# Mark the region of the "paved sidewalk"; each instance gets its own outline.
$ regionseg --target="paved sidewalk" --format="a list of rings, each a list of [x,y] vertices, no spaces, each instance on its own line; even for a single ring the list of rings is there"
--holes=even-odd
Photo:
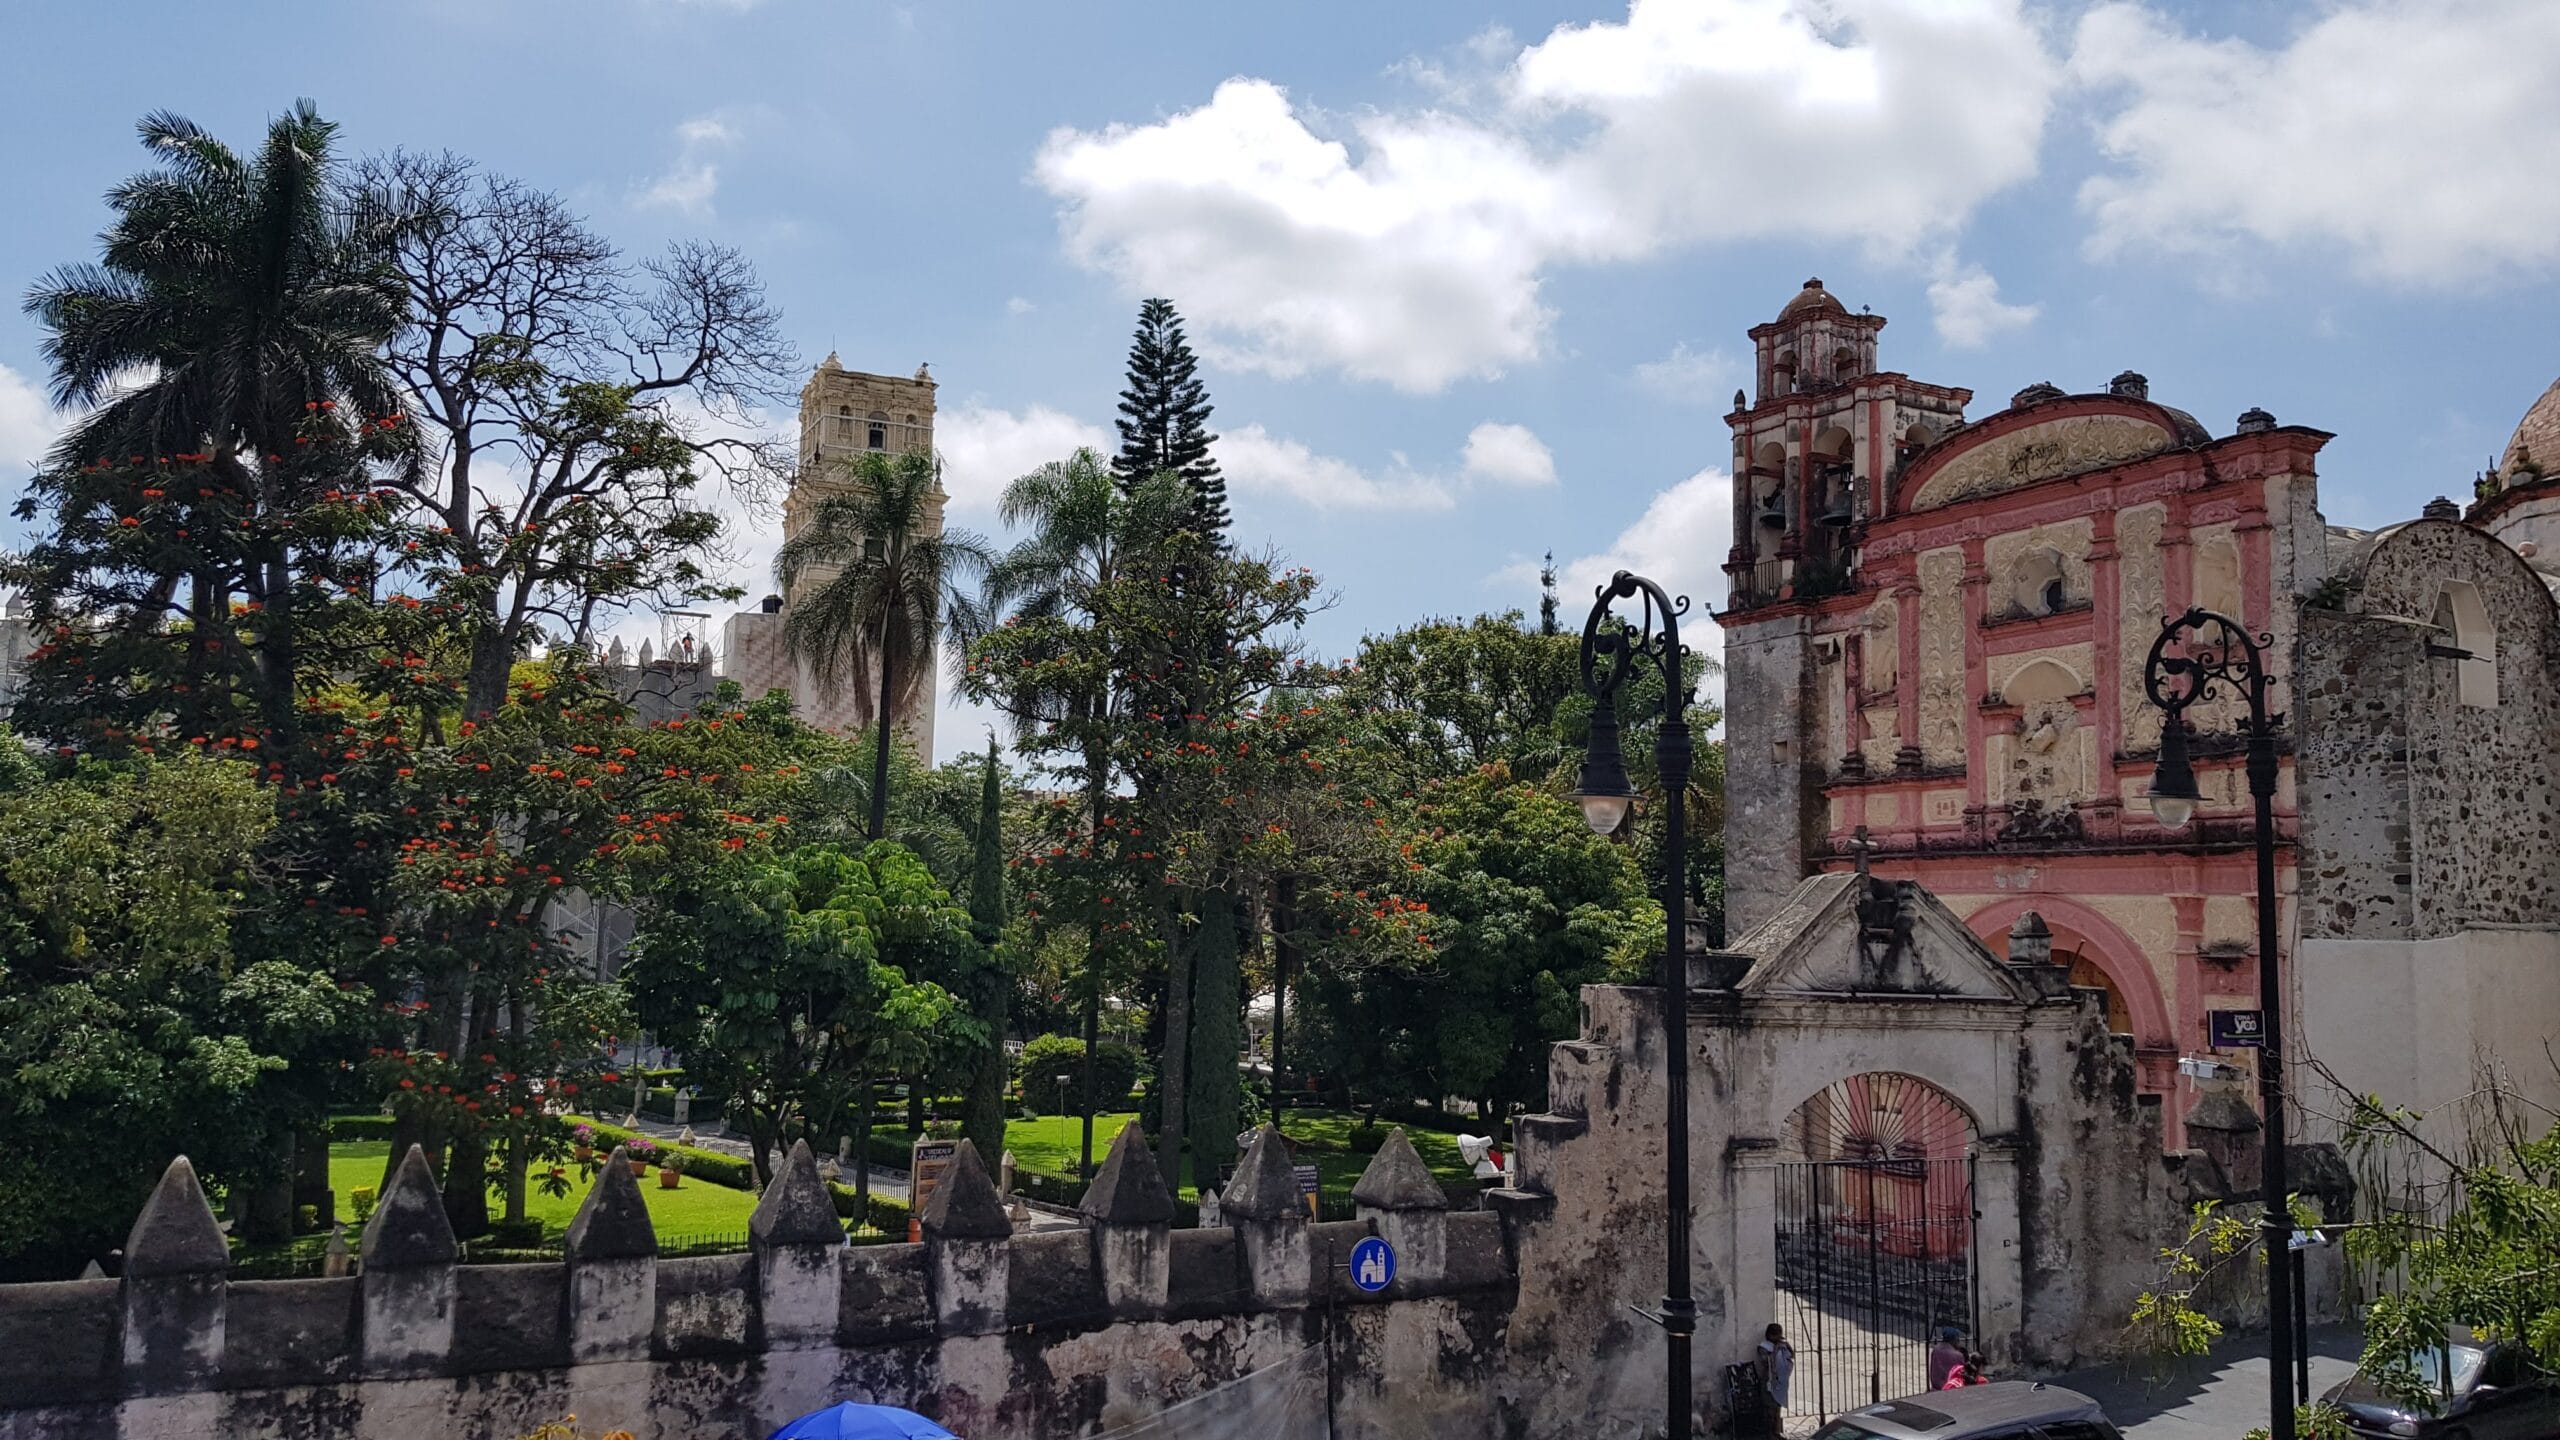
[[[2097,1398],[2128,1440],[2234,1440],[2269,1419],[2269,1367],[2264,1334],[2231,1337],[2205,1356],[2164,1364],[2111,1365],[2054,1377],[2057,1383]],[[2348,1377],[2361,1347],[2360,1334],[2351,1326],[2312,1329],[2310,1378],[2314,1396]]]

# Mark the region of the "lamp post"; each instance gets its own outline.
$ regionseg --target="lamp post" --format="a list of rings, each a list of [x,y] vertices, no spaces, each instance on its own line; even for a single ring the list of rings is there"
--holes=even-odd
[[[2277,899],[2273,803],[2278,775],[2276,733],[2283,718],[2269,711],[2265,652],[2272,635],[2251,636],[2236,620],[2196,606],[2164,623],[2146,662],[2144,684],[2150,701],[2164,711],[2162,738],[2149,796],[2154,816],[2165,829],[2182,829],[2191,821],[2200,795],[2188,756],[2184,711],[2228,684],[2248,702],[2246,774],[2254,803],[2261,1042],[2257,1070],[2263,1115],[2262,1238],[2268,1294],[2272,1440],[2295,1440],[2293,1292],[2289,1282],[2291,1234],[2281,1051],[2283,999],[2277,960]]]
[[[1621,570],[1598,593],[1583,633],[1579,659],[1582,684],[1596,702],[1581,780],[1573,795],[1594,833],[1612,835],[1624,824],[1636,797],[1627,779],[1620,747],[1616,697],[1639,659],[1652,665],[1663,677],[1663,711],[1656,742],[1657,766],[1666,804],[1665,853],[1662,893],[1667,925],[1659,979],[1667,1059],[1665,1186],[1668,1213],[1666,1283],[1658,1319],[1665,1332],[1667,1355],[1667,1440],[1689,1440],[1691,1433],[1691,1352],[1697,1317],[1690,1286],[1690,1237],[1685,860],[1685,797],[1693,747],[1685,715],[1687,692],[1677,619],[1689,606],[1686,596],[1675,600],[1653,581]],[[1639,598],[1640,620],[1632,625],[1610,613],[1615,601]]]

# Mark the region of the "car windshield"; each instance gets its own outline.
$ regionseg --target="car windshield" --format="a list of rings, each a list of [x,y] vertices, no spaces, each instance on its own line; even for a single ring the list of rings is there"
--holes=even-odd
[[[2458,1345],[2451,1347],[2451,1393],[2466,1394],[2473,1386],[2486,1359],[2485,1351],[2477,1347]],[[2445,1371],[2447,1351],[2443,1347],[2412,1352],[2408,1362],[2422,1384],[2432,1392],[2446,1389]]]

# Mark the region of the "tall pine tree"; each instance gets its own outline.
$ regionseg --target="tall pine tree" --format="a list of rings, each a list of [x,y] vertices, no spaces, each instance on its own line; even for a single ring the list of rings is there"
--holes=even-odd
[[[1208,448],[1218,439],[1205,428],[1212,410],[1179,317],[1170,299],[1151,298],[1144,301],[1128,359],[1127,386],[1120,395],[1118,429],[1122,443],[1111,465],[1124,490],[1161,471],[1177,473],[1194,494],[1194,517],[1200,531],[1222,542],[1230,522],[1223,476]]]

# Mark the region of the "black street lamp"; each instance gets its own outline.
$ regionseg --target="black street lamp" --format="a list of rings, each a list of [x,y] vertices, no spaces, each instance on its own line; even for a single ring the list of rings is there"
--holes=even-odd
[[[2165,621],[2145,666],[2148,698],[2164,712],[2161,746],[2149,794],[2154,816],[2165,829],[2181,829],[2191,821],[2200,795],[2187,751],[2184,711],[2228,685],[2246,697],[2247,773],[2254,802],[2261,1041],[2257,1069],[2263,1116],[2262,1235],[2268,1291],[2272,1440],[2295,1440],[2292,1294],[2289,1278],[2291,1237],[2281,1050],[2283,999],[2277,960],[2277,898],[2273,804],[2278,777],[2276,734],[2283,717],[2269,712],[2265,649],[2274,643],[2271,634],[2252,637],[2238,621],[2198,606]]]
[[[1596,834],[1611,835],[1622,827],[1636,799],[1627,779],[1620,748],[1616,695],[1640,658],[1663,676],[1664,712],[1657,734],[1656,759],[1667,808],[1662,889],[1667,928],[1659,979],[1668,1063],[1665,1151],[1668,1218],[1666,1287],[1658,1319],[1667,1336],[1667,1440],[1689,1440],[1691,1432],[1691,1352],[1697,1317],[1690,1284],[1690,1209],[1688,1107],[1685,797],[1693,746],[1684,714],[1688,691],[1676,618],[1690,606],[1686,596],[1675,600],[1653,581],[1621,570],[1599,591],[1584,630],[1580,652],[1581,683],[1596,700],[1581,781],[1573,795]],[[1640,623],[1630,624],[1609,613],[1615,600],[1641,597]]]

